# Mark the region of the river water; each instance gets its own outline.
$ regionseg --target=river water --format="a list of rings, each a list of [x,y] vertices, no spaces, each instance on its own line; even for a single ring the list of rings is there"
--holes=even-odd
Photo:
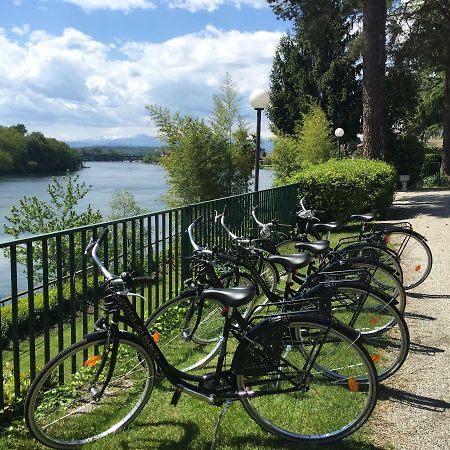
[[[162,199],[163,194],[167,192],[168,186],[165,180],[166,172],[162,167],[138,162],[86,162],[88,166],[75,173],[79,176],[79,182],[84,182],[92,188],[78,206],[84,210],[89,203],[106,217],[109,211],[108,204],[111,200],[113,193],[120,190],[127,190],[132,193],[139,206],[147,208],[152,212],[163,210],[167,207]],[[46,190],[48,185],[52,181],[53,175],[20,175],[0,177],[0,243],[12,240],[11,236],[4,234],[3,225],[8,223],[5,217],[10,214],[10,208],[14,205],[18,206],[20,199],[24,196],[36,195],[40,199],[49,201],[49,196]],[[9,294],[9,262],[1,251],[0,254],[0,299]],[[272,171],[263,169],[260,173],[260,189],[270,188],[272,184]],[[54,178],[60,179],[63,175],[59,175]]]

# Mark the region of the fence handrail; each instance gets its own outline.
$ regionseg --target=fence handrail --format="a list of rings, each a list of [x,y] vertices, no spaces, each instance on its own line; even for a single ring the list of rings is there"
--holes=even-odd
[[[202,206],[212,202],[220,202],[242,196],[251,196],[255,195],[254,191],[241,194],[235,195],[208,200],[196,203],[153,212],[134,216],[125,217],[125,218],[91,224],[43,234],[26,237],[0,243],[0,249],[12,246],[16,246],[30,242],[46,239],[82,231],[86,231],[101,227],[120,224],[124,222],[140,220],[163,214],[167,214],[189,208],[193,208]],[[270,188],[263,190],[259,190],[259,193],[271,191],[275,189],[282,189],[291,186],[297,185],[297,183],[293,183],[277,187]]]

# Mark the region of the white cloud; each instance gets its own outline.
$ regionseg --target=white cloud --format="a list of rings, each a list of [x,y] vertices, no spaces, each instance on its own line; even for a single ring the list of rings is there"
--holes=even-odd
[[[11,31],[16,34],[20,36],[23,36],[29,33],[30,27],[31,26],[27,23],[28,24],[24,24],[22,27],[14,26]]]
[[[171,8],[176,9],[184,9],[193,12],[204,10],[211,12],[216,10],[223,5],[232,5],[239,9],[243,6],[248,6],[259,9],[268,7],[266,0],[152,0],[154,1],[146,0],[61,0],[65,2],[74,4],[89,12],[94,10],[105,9],[128,12],[133,9],[148,9],[155,8],[159,5],[167,5]]]
[[[267,87],[274,50],[281,36],[280,32],[256,32],[224,31],[208,25],[204,30],[171,39],[161,43],[143,42],[129,42],[115,48],[108,43],[102,43],[71,27],[56,37],[44,31],[33,31],[24,45],[7,38],[5,30],[0,30],[0,124],[25,123],[29,130],[36,129],[54,137],[74,139],[113,135],[127,136],[141,132],[152,134],[153,130],[146,114],[145,105],[156,103],[185,114],[208,116],[212,108],[212,94],[218,92],[227,71],[231,74],[237,85],[250,120],[255,118],[248,104],[249,93],[256,87]]]
[[[264,8],[268,6],[266,0],[163,0],[172,8],[176,8],[185,9],[191,12],[194,12],[202,10],[206,10],[210,12],[214,11],[223,5],[228,4],[234,5],[235,7],[239,8],[243,5],[249,6],[253,7],[257,9]]]
[[[123,11],[127,12],[133,9],[150,9],[155,8],[155,4],[148,0],[61,0],[65,2],[74,4],[82,8],[87,11],[91,11],[101,9],[106,9],[118,11]]]

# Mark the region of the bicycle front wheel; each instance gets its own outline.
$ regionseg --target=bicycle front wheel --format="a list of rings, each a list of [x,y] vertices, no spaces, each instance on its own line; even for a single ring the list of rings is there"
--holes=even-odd
[[[358,429],[370,416],[376,403],[377,389],[376,371],[367,352],[358,342],[358,335],[348,327],[333,322],[328,318],[309,320],[306,314],[304,319],[290,319],[283,340],[281,358],[261,375],[261,372],[241,374],[237,376],[238,390],[249,396],[240,399],[247,412],[262,428],[279,437],[300,443],[328,443],[344,438]],[[278,334],[264,329],[264,336],[252,338],[260,344],[265,339],[269,349],[265,354],[272,355],[277,342],[269,343],[267,336]],[[248,361],[254,356],[250,351]]]
[[[408,290],[418,286],[425,281],[431,271],[432,265],[432,254],[430,249],[423,237],[410,230],[393,230],[384,231],[384,239],[387,247],[395,252],[399,257],[400,265],[403,272],[403,280],[404,288]]]
[[[96,333],[87,339],[74,344],[49,361],[33,382],[28,393],[25,404],[25,417],[28,428],[37,440],[47,446],[60,449],[69,449],[95,441],[117,431],[131,422],[140,412],[150,397],[154,382],[155,368],[153,359],[141,344],[138,338],[129,334],[120,334],[117,358],[110,380],[109,371],[111,360],[111,344],[104,333]]]

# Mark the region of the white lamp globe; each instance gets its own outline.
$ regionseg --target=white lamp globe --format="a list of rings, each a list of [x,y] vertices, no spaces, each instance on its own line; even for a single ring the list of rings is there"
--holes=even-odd
[[[341,128],[337,128],[335,131],[335,136],[338,138],[340,138],[344,136],[344,130]]]
[[[257,89],[253,90],[250,96],[250,102],[251,106],[255,109],[265,109],[268,105],[270,101],[269,93],[266,90],[262,89]]]

